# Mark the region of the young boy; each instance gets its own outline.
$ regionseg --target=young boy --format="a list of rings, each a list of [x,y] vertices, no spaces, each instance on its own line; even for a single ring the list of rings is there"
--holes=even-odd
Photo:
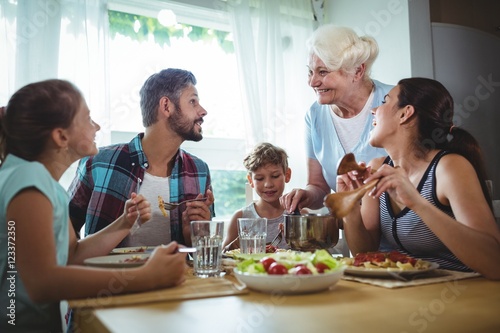
[[[261,217],[268,219],[266,244],[271,242],[278,233],[281,225],[284,219],[283,215],[284,209],[281,205],[279,199],[282,195],[285,188],[285,184],[289,182],[291,177],[291,170],[288,166],[288,158],[287,154],[284,150],[269,143],[261,143],[255,147],[251,153],[244,160],[244,165],[248,172],[247,179],[252,188],[254,188],[260,199],[235,212],[230,221],[224,243],[225,246],[235,240],[238,235],[238,231],[237,222],[238,218]],[[239,248],[239,242],[237,241],[231,245],[230,249]],[[277,247],[286,247],[285,241],[283,240]]]

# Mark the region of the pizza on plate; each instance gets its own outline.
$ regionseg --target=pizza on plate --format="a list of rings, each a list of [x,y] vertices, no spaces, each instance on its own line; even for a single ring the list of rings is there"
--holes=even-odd
[[[430,263],[420,259],[416,259],[400,252],[395,250],[388,252],[379,252],[381,251],[373,252],[359,253],[353,258],[342,258],[342,261],[347,265],[353,267],[361,267],[373,269],[388,269],[415,270],[426,269],[430,267]]]

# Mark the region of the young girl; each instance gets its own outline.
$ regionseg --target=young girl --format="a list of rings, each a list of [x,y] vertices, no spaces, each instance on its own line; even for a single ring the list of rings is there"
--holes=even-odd
[[[371,160],[368,170],[361,175],[354,171],[337,178],[337,190],[344,191],[359,187],[363,178],[366,183],[378,178],[376,188],[344,220],[345,234],[352,253],[375,251],[383,244],[415,257],[438,263],[441,268],[464,271],[476,271],[491,279],[500,279],[500,231],[495,222],[491,207],[491,201],[485,181],[485,170],[477,141],[466,131],[453,124],[453,99],[444,86],[435,80],[423,78],[402,79],[385,97],[382,105],[376,109],[370,140],[371,145],[386,149],[389,156]],[[370,176],[370,166],[377,170]]]
[[[176,253],[177,243],[156,249],[146,264],[140,267],[126,270],[100,269],[81,266],[84,259],[107,254],[126,236],[137,218],[143,223],[150,218],[150,205],[142,196],[134,194],[127,202],[123,213],[116,221],[101,232],[78,241],[69,220],[68,207],[68,195],[58,181],[67,168],[75,161],[85,156],[96,154],[95,135],[100,128],[91,118],[86,103],[78,89],[69,82],[60,80],[49,80],[26,85],[12,96],[6,108],[0,108],[0,275],[2,319],[0,323],[0,330],[12,332],[40,331],[61,332],[60,300],[93,297],[104,290],[112,293],[141,291],[178,285],[183,282],[185,270],[185,254]]]
[[[259,198],[257,201],[240,210],[236,211],[232,217],[227,230],[227,234],[224,243],[224,247],[236,238],[238,234],[237,222],[238,218],[244,218],[261,217],[268,218],[266,243],[270,243],[280,230],[280,225],[284,220],[283,214],[284,210],[279,200],[285,188],[285,184],[289,182],[291,177],[291,170],[288,166],[287,154],[284,150],[269,143],[261,143],[255,147],[251,153],[244,160],[244,166],[248,170],[247,179],[252,188],[254,188]],[[229,247],[234,249],[239,247],[239,243],[237,240]],[[285,241],[283,241],[276,247],[286,247]]]

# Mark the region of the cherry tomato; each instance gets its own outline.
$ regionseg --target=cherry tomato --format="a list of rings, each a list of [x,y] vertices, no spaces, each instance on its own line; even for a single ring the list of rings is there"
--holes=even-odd
[[[312,272],[306,267],[298,267],[296,271],[295,272],[296,275],[305,275],[312,274]]]
[[[274,259],[270,257],[265,257],[260,260],[260,263],[262,263],[266,272],[268,271],[271,264],[276,262],[275,259]]]
[[[307,267],[305,264],[298,264],[293,267],[299,268],[304,267],[304,268]]]
[[[315,266],[319,274],[320,273],[324,273],[324,271],[330,269],[329,266],[328,266],[322,262],[318,262]]]
[[[270,245],[266,245],[266,253],[275,253],[277,249],[278,248],[274,246],[269,244]]]
[[[402,263],[410,263],[414,266],[417,260],[411,257],[399,252],[395,250],[393,250],[387,255],[390,260],[394,262],[398,262],[398,261]]]
[[[283,265],[276,262],[275,262],[270,265],[268,270],[268,274],[273,275],[281,275],[288,274],[288,272],[287,268]]]

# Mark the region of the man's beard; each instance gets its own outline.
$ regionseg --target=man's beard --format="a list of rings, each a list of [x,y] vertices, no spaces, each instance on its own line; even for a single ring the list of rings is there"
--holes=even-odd
[[[183,117],[183,113],[179,106],[175,105],[176,108],[170,119],[169,124],[172,130],[173,130],[186,141],[192,141],[199,142],[203,137],[201,131],[199,133],[195,130],[195,126],[197,126],[193,121],[187,120]],[[198,119],[197,121],[202,121],[202,119]]]

